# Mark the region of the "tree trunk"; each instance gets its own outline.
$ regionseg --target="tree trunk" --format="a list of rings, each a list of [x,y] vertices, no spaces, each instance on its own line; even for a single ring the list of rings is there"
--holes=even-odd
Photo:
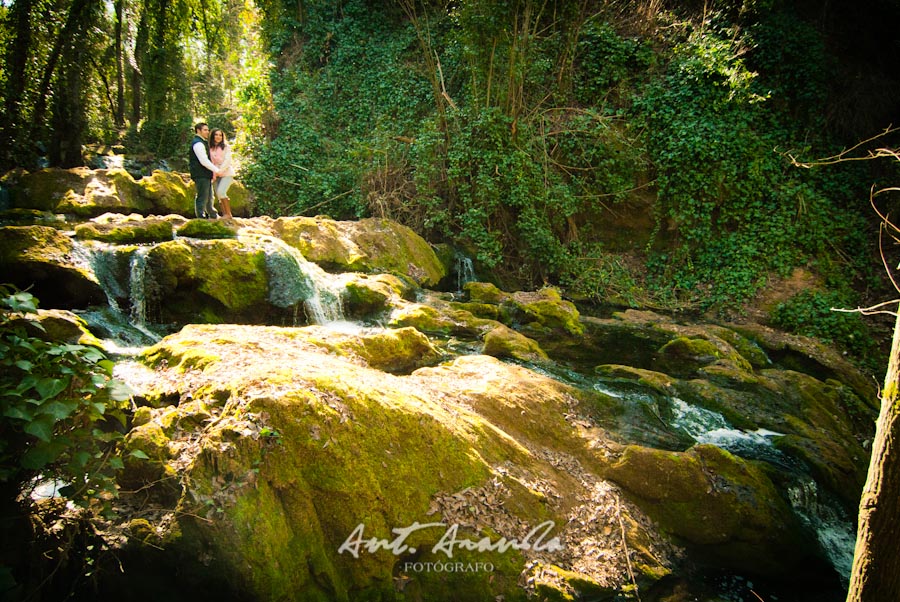
[[[4,111],[0,112],[0,144],[3,150],[3,164],[15,164],[14,147],[22,114],[22,105],[26,90],[28,57],[32,51],[32,14],[35,0],[17,0],[11,7],[8,17],[14,25],[12,39],[7,48],[6,67],[7,67],[5,104]]]
[[[123,42],[123,28],[124,0],[116,0],[115,7],[115,38],[116,82],[116,101],[114,117],[114,122],[117,129],[123,129],[125,125],[125,72]]]
[[[73,41],[80,40],[81,32],[86,29],[92,3],[97,0],[74,0],[71,6],[64,26],[57,37],[46,64],[38,89],[38,94],[32,120],[32,138],[37,138],[37,133],[43,125],[44,116],[46,111],[47,101],[50,95],[50,85],[63,51],[67,47],[71,49]]]
[[[900,453],[895,449],[900,435],[900,339],[900,312],[898,314],[893,337],[890,359],[886,375],[868,475],[860,503],[859,524],[852,574],[847,598],[847,602],[892,602],[900,600],[900,525]]]

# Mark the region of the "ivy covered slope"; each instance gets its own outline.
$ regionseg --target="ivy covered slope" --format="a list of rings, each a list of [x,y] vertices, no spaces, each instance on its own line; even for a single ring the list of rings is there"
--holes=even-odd
[[[772,279],[787,277],[797,268],[811,269],[819,286],[779,311],[780,325],[863,348],[856,318],[828,315],[830,306],[866,304],[852,291],[865,289],[878,299],[879,266],[867,199],[874,178],[861,163],[802,170],[790,158],[825,157],[887,126],[891,117],[875,110],[880,95],[867,93],[869,104],[851,108],[835,84],[850,69],[822,18],[839,19],[840,12],[810,14],[780,0],[704,3],[652,10],[638,2],[419,2],[373,3],[351,0],[336,9],[332,2],[261,2],[265,43],[278,64],[272,75],[272,104],[266,137],[251,138],[245,181],[258,194],[260,212],[277,215],[326,213],[336,219],[370,215],[392,217],[433,238],[446,240],[476,258],[479,275],[489,274],[510,288],[527,288],[547,282],[563,285],[571,296],[624,305],[726,311],[750,299]]]

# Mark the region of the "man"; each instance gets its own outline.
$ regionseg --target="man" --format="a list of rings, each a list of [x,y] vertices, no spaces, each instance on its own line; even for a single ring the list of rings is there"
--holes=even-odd
[[[196,186],[195,213],[198,218],[217,218],[218,214],[213,204],[213,198],[211,182],[214,175],[219,175],[214,165],[209,158],[209,152],[208,139],[210,131],[206,123],[201,122],[194,126],[195,135],[191,143],[189,158],[190,175]]]

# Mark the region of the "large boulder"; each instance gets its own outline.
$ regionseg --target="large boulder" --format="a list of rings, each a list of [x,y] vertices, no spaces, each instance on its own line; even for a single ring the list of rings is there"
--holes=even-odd
[[[155,377],[134,380],[143,407],[125,444],[131,453],[123,480],[143,501],[139,525],[128,515],[120,517],[121,528],[137,533],[120,552],[124,580],[163,548],[171,570],[178,562],[180,575],[201,575],[198,589],[212,588],[248,599],[503,599],[605,597],[649,586],[678,569],[685,547],[701,550],[703,562],[720,568],[749,567],[761,575],[781,575],[820,563],[815,541],[763,469],[712,446],[698,446],[686,452],[666,452],[615,442],[600,425],[610,425],[626,410],[619,398],[571,387],[527,369],[475,354],[396,376],[396,362],[384,363],[386,344],[411,360],[429,348],[414,329],[365,331],[328,337],[323,327],[291,328],[210,325],[187,327],[142,354]],[[171,587],[179,588],[184,578],[174,578]],[[115,576],[105,586],[116,592]],[[128,493],[121,503],[131,508]]]
[[[156,170],[151,175],[137,179],[124,169],[48,168],[36,171],[8,174],[4,179],[10,187],[12,208],[32,209],[89,218],[108,213],[155,215],[177,214],[188,217],[194,215],[195,185],[186,174]],[[235,182],[229,190],[233,213],[237,216],[249,216],[252,209],[252,200],[249,193],[240,182]]]
[[[411,278],[422,287],[436,286],[446,274],[446,269],[428,243],[409,228],[391,220],[372,218],[355,221],[336,221],[322,218],[291,217],[278,219],[274,225],[276,233],[286,242],[300,250],[305,257],[327,269],[337,271],[378,272],[388,272]]]
[[[69,237],[52,227],[35,225],[31,226],[10,226],[0,227],[0,271],[5,281],[30,292],[38,298],[45,307],[64,309],[80,308],[106,303],[106,296],[91,268],[87,258],[77,253],[75,245]]]

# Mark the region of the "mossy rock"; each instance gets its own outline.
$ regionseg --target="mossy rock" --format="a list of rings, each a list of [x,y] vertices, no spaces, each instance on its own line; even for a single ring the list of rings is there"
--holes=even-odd
[[[344,306],[349,315],[360,317],[366,317],[380,314],[387,311],[393,306],[395,301],[399,300],[408,295],[412,289],[402,280],[391,274],[380,274],[374,275],[356,274],[346,282],[346,296]]]
[[[131,430],[125,439],[123,453],[125,468],[118,481],[123,487],[135,489],[145,487],[150,484],[157,485],[156,490],[160,496],[172,496],[177,489],[174,469],[167,463],[172,458],[169,448],[170,440],[160,425],[152,420]]]
[[[75,232],[78,238],[88,240],[96,240],[118,244],[134,244],[160,242],[173,239],[174,229],[170,221],[163,219],[152,219],[132,216],[122,219],[108,219],[104,221],[95,220],[76,225]]]
[[[275,309],[268,301],[269,282],[264,251],[246,246],[236,240],[190,240],[179,239],[157,245],[148,252],[146,260],[146,278],[149,283],[147,304],[149,317],[156,323],[188,323],[198,321],[199,317],[206,322],[234,321],[253,322],[265,321]]]
[[[493,320],[499,320],[502,318],[500,308],[497,304],[468,302],[464,303],[458,302],[451,302],[450,307],[454,309],[466,311],[478,318]]]
[[[159,215],[175,214],[191,218],[194,214],[194,199],[196,195],[196,190],[193,184],[184,174],[154,170],[150,176],[146,176],[137,180],[138,194],[148,201],[152,208],[152,212]]]
[[[452,335],[467,338],[477,338],[497,326],[495,321],[481,319],[464,310],[456,310],[449,307],[435,307],[430,305],[409,303],[395,308],[391,314],[388,325],[395,327],[411,326],[426,334],[439,335]]]
[[[508,316],[503,322],[513,325],[520,324],[525,326],[537,336],[548,336],[559,334],[576,337],[583,335],[584,331],[579,319],[580,315],[575,306],[570,302],[562,299],[557,289],[550,287],[546,287],[537,291],[531,292],[515,292],[503,304]]]
[[[661,370],[677,376],[693,374],[699,369],[720,359],[723,355],[716,345],[705,339],[700,338],[678,337],[671,340],[661,347],[659,351],[660,365]]]
[[[82,191],[75,188],[66,191],[61,201],[56,207],[56,211],[87,218],[97,216],[107,212],[148,214],[152,209],[152,203],[141,195],[139,186],[127,171],[120,169],[98,170],[88,173]]]
[[[335,353],[351,357],[359,357],[370,367],[392,373],[407,373],[418,368],[436,363],[443,356],[425,335],[415,328],[409,327],[390,329],[364,329],[357,334],[336,332],[330,328],[311,326],[298,330],[297,337]]]
[[[543,601],[552,602],[571,602],[575,600],[593,600],[600,601],[616,599],[620,594],[619,590],[602,586],[587,576],[582,574],[553,565],[541,564],[532,569],[534,591],[537,597]]]
[[[28,290],[38,298],[44,307],[66,309],[83,308],[106,303],[106,296],[92,272],[83,264],[76,261],[72,240],[54,228],[43,226],[0,226],[0,269],[3,273],[5,281],[15,285],[22,290]]]
[[[30,313],[23,316],[13,315],[8,317],[10,327],[22,327],[29,336],[49,341],[92,346],[103,349],[102,343],[94,334],[90,332],[86,323],[81,317],[69,311],[52,309],[48,310],[38,309],[37,313]]]
[[[177,230],[178,236],[191,238],[206,239],[236,238],[237,233],[234,225],[226,220],[206,219],[191,219]]]
[[[766,353],[757,343],[733,330],[728,328],[711,325],[707,328],[711,333],[727,342],[732,347],[748,362],[753,369],[761,369],[771,367],[772,362]]]
[[[93,217],[109,212],[128,214],[132,213],[164,215],[168,214],[193,215],[195,190],[192,183],[185,176],[170,172],[156,171],[150,176],[136,180],[124,169],[92,170],[85,168],[63,169],[49,168],[30,173],[26,172],[17,175],[10,184],[14,207],[73,214],[82,217]],[[242,186],[238,185],[232,188],[237,192],[233,201],[241,215],[247,214],[248,196]]]
[[[627,447],[618,462],[611,466],[607,477],[625,487],[664,528],[685,541],[717,566],[734,566],[772,576],[786,576],[814,557],[816,552],[798,520],[763,470],[715,446],[698,445],[685,452],[669,452],[633,446]],[[790,559],[776,553],[780,549],[793,551]]]
[[[476,303],[497,305],[509,299],[510,295],[502,291],[494,284],[483,282],[469,282],[464,285],[463,289],[468,295],[471,302]]]
[[[501,324],[488,332],[484,335],[482,353],[496,357],[507,357],[530,362],[541,362],[548,361],[548,356],[541,348],[538,342],[523,335]]]
[[[351,600],[362,599],[396,599],[398,582],[410,596],[419,593],[428,600],[489,599],[526,600],[527,592],[517,583],[531,556],[524,552],[455,550],[452,562],[492,562],[494,571],[422,573],[403,568],[405,562],[449,560],[433,548],[450,523],[460,525],[460,538],[521,538],[528,529],[549,520],[562,532],[570,526],[554,499],[563,496],[563,507],[581,503],[595,458],[564,416],[581,393],[531,371],[484,356],[468,356],[401,377],[371,368],[346,349],[322,347],[315,339],[327,329],[229,326],[190,326],[162,341],[141,358],[165,374],[163,381],[178,391],[180,406],[150,412],[151,421],[141,421],[142,441],[172,433],[165,450],[172,453],[190,440],[192,456],[167,461],[184,485],[176,511],[179,539],[160,534],[168,557],[185,559],[184,571],[203,558],[203,571],[229,590],[253,599]],[[345,544],[360,527],[364,538],[393,538],[392,530],[418,522],[445,523],[416,531],[405,542],[418,551],[356,548],[355,556]],[[187,421],[197,401],[218,408],[208,420]],[[573,549],[547,553],[549,562],[561,567],[580,551]],[[652,565],[661,552],[636,550],[635,559]],[[148,446],[147,457],[165,458],[162,446]],[[555,449],[566,461],[557,466],[554,456],[531,450]],[[591,582],[576,576],[569,582],[584,592]],[[603,527],[588,522],[581,526],[589,538]],[[421,337],[410,328],[402,336]]]
[[[343,222],[322,218],[291,217],[277,219],[274,227],[279,236],[288,244],[300,250],[307,259],[333,271],[388,272],[412,278],[420,286],[436,286],[446,274],[445,268],[429,244],[409,228],[390,220],[370,218],[352,222]]]
[[[14,207],[56,212],[58,207],[64,200],[67,194],[83,195],[84,189],[93,173],[90,169],[84,168],[67,169],[48,168],[30,172],[20,173],[11,189],[12,199]]]
[[[837,351],[814,339],[777,331],[768,327],[756,324],[730,324],[730,328],[762,348],[775,365],[809,374],[823,381],[830,379],[834,379],[849,385],[861,399],[877,411],[880,406],[876,384]]]

